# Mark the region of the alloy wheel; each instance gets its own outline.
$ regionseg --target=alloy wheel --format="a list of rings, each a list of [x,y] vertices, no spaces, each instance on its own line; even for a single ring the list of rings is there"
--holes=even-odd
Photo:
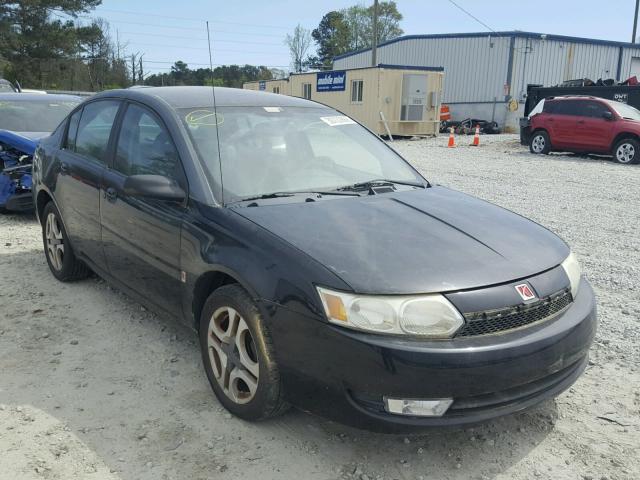
[[[541,135],[537,135],[533,138],[532,143],[532,148],[535,153],[540,153],[544,150],[545,146],[545,138]]]
[[[207,337],[209,359],[215,378],[227,397],[237,404],[246,404],[254,398],[257,390],[259,378],[259,365],[257,351],[253,337],[245,321],[237,311],[230,307],[221,307],[215,311],[209,322]]]
[[[55,270],[59,271],[63,268],[64,254],[64,240],[62,230],[59,221],[54,213],[49,213],[46,220],[45,229],[45,233],[48,257]]]
[[[617,148],[616,153],[616,159],[621,163],[631,163],[635,156],[635,149],[633,145],[629,143],[623,143]]]

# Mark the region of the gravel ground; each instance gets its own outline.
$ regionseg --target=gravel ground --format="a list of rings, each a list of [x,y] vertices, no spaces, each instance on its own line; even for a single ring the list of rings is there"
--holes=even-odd
[[[49,274],[42,251],[39,226],[28,216],[0,216],[0,479],[273,479],[553,479],[640,479],[640,348],[640,236],[637,231],[640,208],[640,166],[620,166],[608,160],[567,155],[533,156],[510,135],[482,136],[480,148],[466,147],[472,137],[460,139],[465,146],[447,150],[445,138],[394,143],[429,179],[497,203],[548,226],[572,245],[598,295],[600,325],[589,368],[568,392],[529,411],[467,429],[437,429],[415,436],[380,435],[351,429],[296,411],[264,424],[249,424],[227,415],[212,394],[202,370],[194,334],[173,322],[157,317],[95,277],[75,284],[60,284]]]

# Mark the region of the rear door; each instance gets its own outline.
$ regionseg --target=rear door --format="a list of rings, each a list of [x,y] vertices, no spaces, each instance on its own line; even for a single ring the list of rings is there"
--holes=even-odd
[[[105,174],[101,204],[102,237],[108,268],[112,276],[139,294],[175,316],[181,314],[180,251],[181,227],[185,210],[184,205],[174,202],[127,195],[124,191],[124,183],[128,176],[140,174],[163,175],[176,181],[187,192],[186,179],[174,144],[164,124],[156,114],[144,106],[136,103],[129,103],[122,117],[117,136],[114,159]]]
[[[56,180],[55,191],[56,203],[60,211],[70,240],[77,253],[84,255],[99,268],[105,268],[105,263],[102,250],[99,205],[100,188],[111,143],[111,133],[121,102],[114,100],[102,100],[89,103],[70,116],[65,142],[58,154],[59,173]]]
[[[575,147],[574,135],[577,125],[577,101],[573,100],[560,99],[549,103],[549,116],[546,120],[553,147],[557,149],[571,149]],[[545,110],[548,105],[545,102]]]
[[[614,121],[605,119],[604,116],[606,112],[614,113],[603,103],[593,100],[586,100],[579,103],[577,123],[575,133],[576,139],[575,141],[579,148],[591,152],[607,152],[613,139],[614,129]]]

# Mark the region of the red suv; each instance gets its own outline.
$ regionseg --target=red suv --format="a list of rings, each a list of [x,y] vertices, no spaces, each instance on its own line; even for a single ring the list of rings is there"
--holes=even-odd
[[[623,103],[590,96],[565,96],[543,99],[530,114],[530,130],[529,141],[530,151],[535,154],[547,154],[551,151],[568,151],[586,153],[611,154],[617,162],[625,164],[639,163],[640,159],[640,110]]]

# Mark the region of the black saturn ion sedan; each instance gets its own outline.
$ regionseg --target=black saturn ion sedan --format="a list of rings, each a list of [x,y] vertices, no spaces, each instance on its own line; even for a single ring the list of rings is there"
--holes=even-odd
[[[470,196],[428,182],[390,147],[351,118],[320,104],[279,94],[216,88],[217,110],[209,87],[165,87],[103,92],[82,103],[35,152],[34,197],[42,227],[45,254],[53,276],[62,281],[79,279],[94,271],[151,309],[177,317],[198,331],[205,372],[219,401],[236,416],[253,421],[277,415],[292,405],[350,424],[374,428],[473,423],[524,409],[567,389],[584,370],[596,328],[595,296],[569,247],[552,232],[516,214]]]

